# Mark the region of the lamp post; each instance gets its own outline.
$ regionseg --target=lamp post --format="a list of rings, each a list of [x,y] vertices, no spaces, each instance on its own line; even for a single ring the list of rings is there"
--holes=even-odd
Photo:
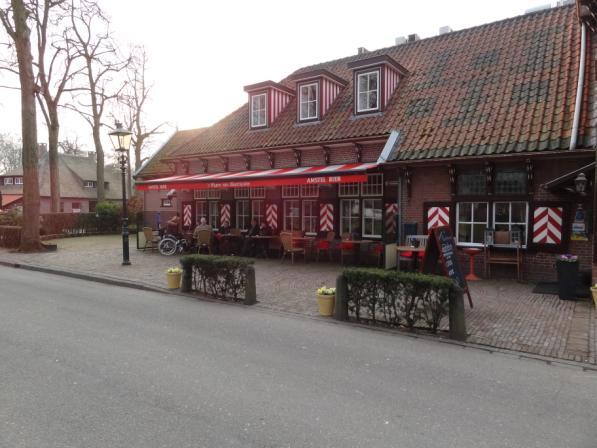
[[[126,193],[126,170],[128,158],[128,154],[131,142],[131,132],[123,128],[121,123],[117,121],[115,122],[116,129],[109,134],[110,139],[116,152],[122,175],[122,232],[123,258],[122,265],[130,265],[129,254],[129,240],[128,217],[128,213]]]

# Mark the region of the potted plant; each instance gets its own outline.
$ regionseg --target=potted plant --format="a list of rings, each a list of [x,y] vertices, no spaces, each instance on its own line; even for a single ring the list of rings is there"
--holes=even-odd
[[[168,287],[170,289],[178,289],[180,286],[182,275],[182,269],[178,267],[171,267],[166,270],[166,275]]]
[[[332,316],[334,311],[335,299],[336,289],[324,286],[317,289],[317,296],[319,307],[320,315],[325,316]]]
[[[564,254],[557,256],[556,265],[558,281],[558,294],[560,299],[565,300],[576,300],[576,291],[578,280],[578,256],[570,254]]]
[[[591,290],[592,296],[594,303],[596,309],[597,307],[597,282],[595,285],[591,286]]]

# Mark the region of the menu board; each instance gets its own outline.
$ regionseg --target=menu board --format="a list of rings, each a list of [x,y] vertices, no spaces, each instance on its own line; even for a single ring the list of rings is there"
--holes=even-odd
[[[471,309],[473,305],[468,289],[468,285],[464,276],[457,257],[456,244],[450,229],[448,226],[436,227],[430,230],[424,257],[422,271],[429,274],[437,274],[440,266],[444,275],[452,279],[457,286],[467,293]]]

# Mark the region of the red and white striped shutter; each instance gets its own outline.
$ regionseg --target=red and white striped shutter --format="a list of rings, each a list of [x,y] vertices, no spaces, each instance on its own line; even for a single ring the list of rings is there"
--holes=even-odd
[[[278,226],[278,208],[277,204],[267,204],[266,207],[266,223],[273,231],[277,230]]]
[[[386,234],[396,234],[396,216],[398,211],[398,207],[397,203],[386,203],[385,206],[385,226]]]
[[[230,225],[231,223],[231,205],[227,203],[223,203],[225,204],[221,204],[220,211],[220,223],[223,223],[222,224],[227,221]]]
[[[546,244],[557,245],[561,244],[562,240],[563,207],[553,207],[539,206],[534,209],[533,220],[533,243],[540,244]]]
[[[334,208],[333,204],[329,203],[320,203],[320,223],[319,227],[321,232],[329,231],[333,231],[334,221]]]
[[[434,206],[428,208],[427,215],[427,230],[443,226],[449,226],[450,222],[450,206]]]
[[[183,227],[188,228],[192,227],[193,221],[193,208],[192,203],[183,203]]]

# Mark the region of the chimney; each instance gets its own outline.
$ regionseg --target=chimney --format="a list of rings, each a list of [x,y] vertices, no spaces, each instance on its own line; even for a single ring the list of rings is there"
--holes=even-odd
[[[408,42],[414,42],[420,40],[420,39],[419,35],[415,33],[416,34],[412,34],[408,35]]]
[[[450,33],[453,31],[451,27],[449,26],[443,26],[439,28],[439,35],[442,35]]]
[[[358,56],[359,55],[365,54],[370,52],[364,47],[358,47],[357,52]]]
[[[407,38],[403,36],[400,36],[395,38],[395,44],[396,46],[405,44],[407,42]]]
[[[533,7],[529,8],[524,11],[524,14],[528,14],[537,12],[550,9],[551,8],[551,4],[542,4],[544,5],[540,5]]]

